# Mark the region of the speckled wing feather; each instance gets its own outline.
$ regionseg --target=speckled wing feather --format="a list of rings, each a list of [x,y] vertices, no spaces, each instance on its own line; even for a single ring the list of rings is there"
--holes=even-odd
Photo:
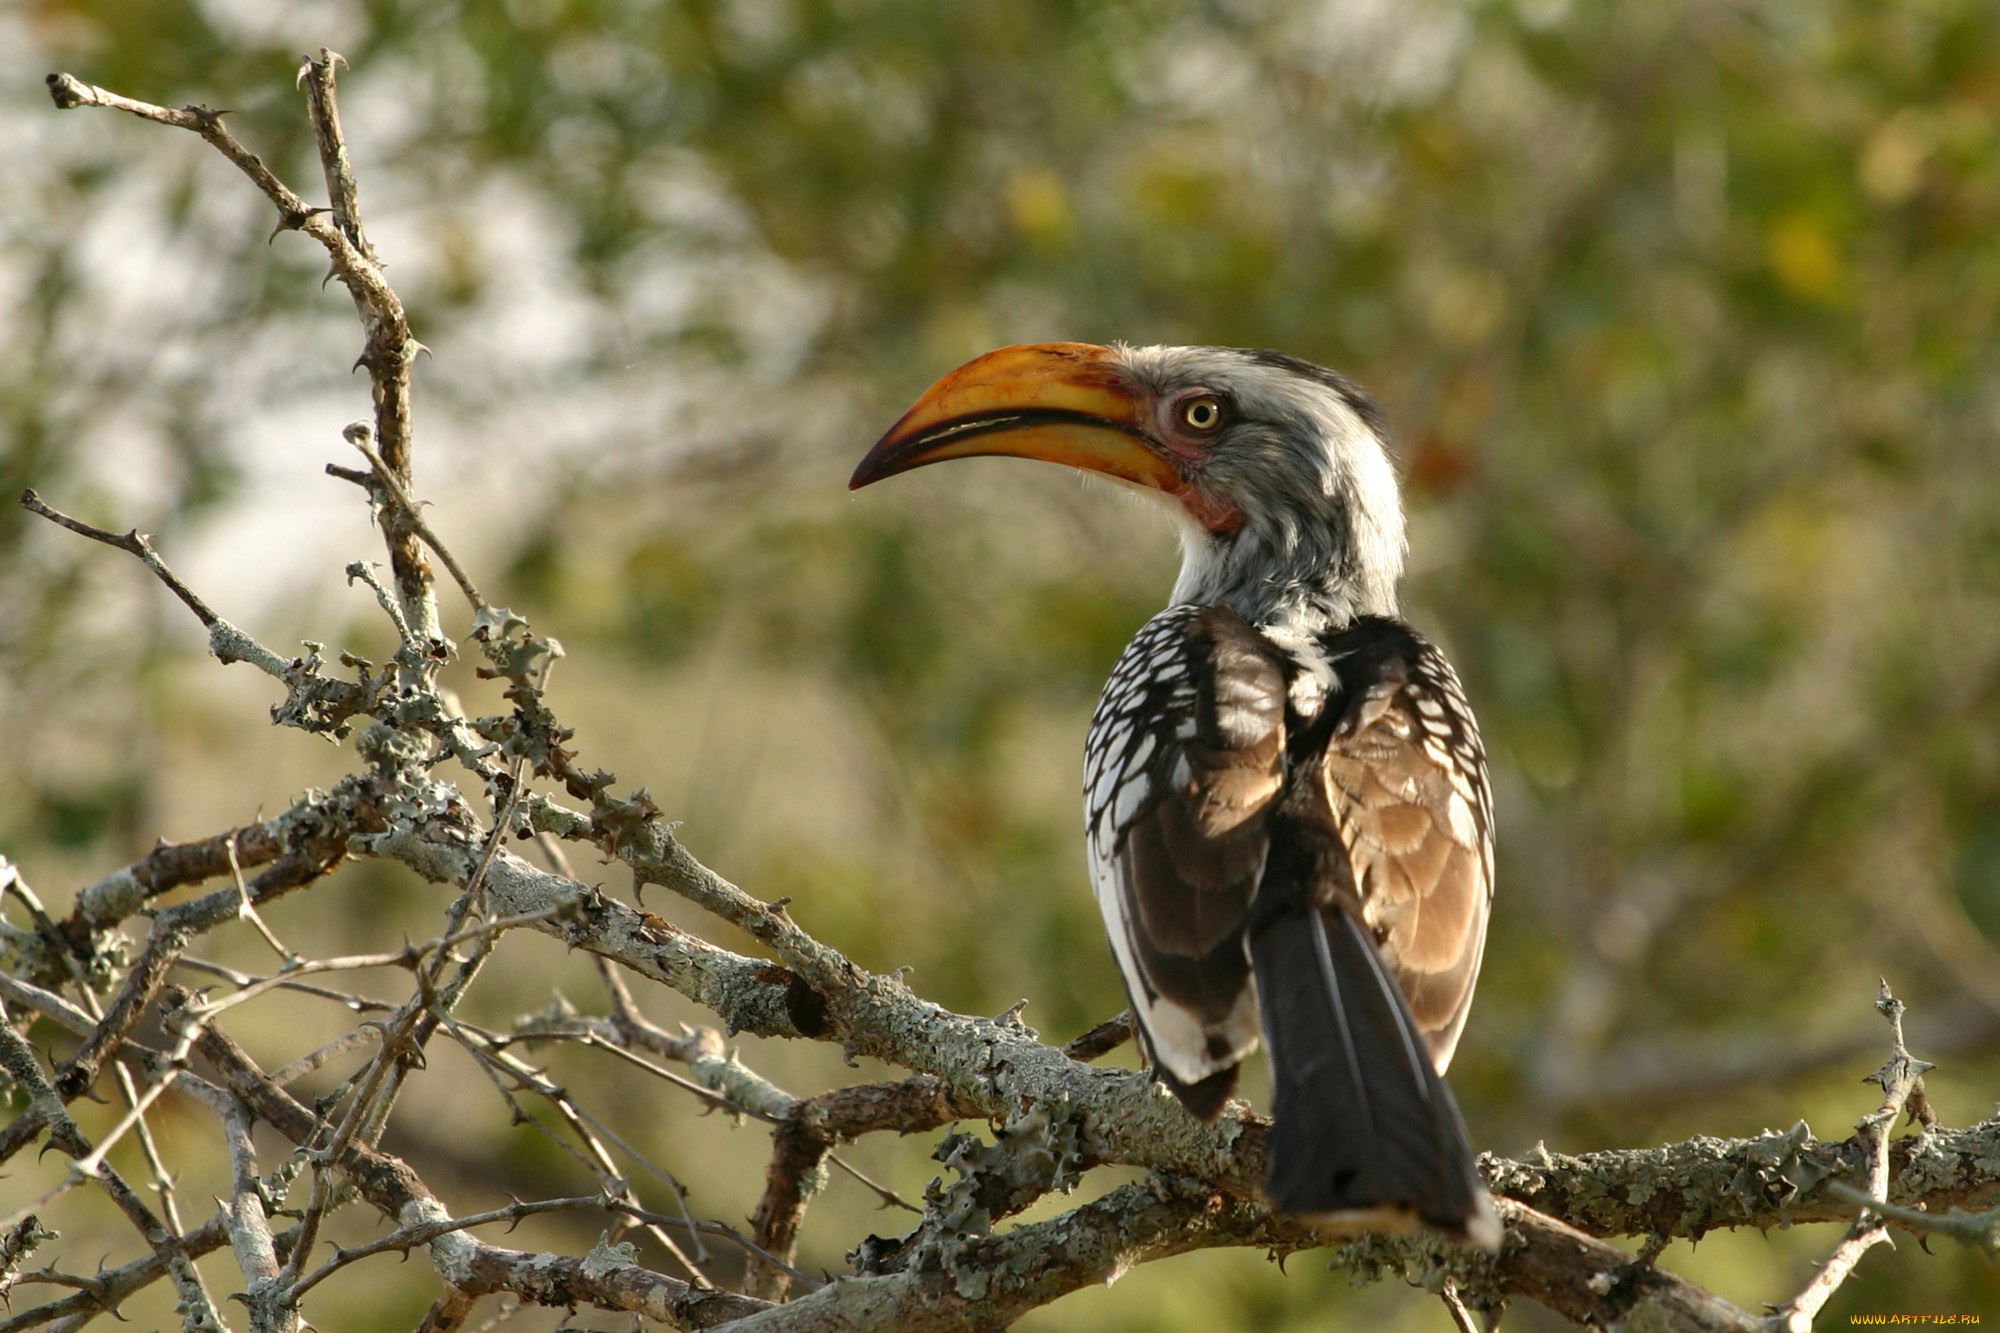
[[[1482,957],[1493,884],[1492,812],[1485,757],[1475,722],[1451,666],[1434,646],[1395,622],[1365,621],[1340,636],[1353,646],[1330,644],[1335,672],[1351,686],[1321,761],[1328,807],[1348,856],[1360,918],[1378,941],[1440,1073],[1449,1065],[1468,1012]]]
[[[1227,607],[1181,605],[1153,617],[1121,655],[1093,716],[1085,751],[1086,822],[1092,880],[1143,1043],[1160,1076],[1198,1117],[1213,1117],[1234,1087],[1237,1065],[1258,1043],[1256,997],[1241,932],[1268,854],[1267,822],[1285,778],[1285,671],[1276,650]]]

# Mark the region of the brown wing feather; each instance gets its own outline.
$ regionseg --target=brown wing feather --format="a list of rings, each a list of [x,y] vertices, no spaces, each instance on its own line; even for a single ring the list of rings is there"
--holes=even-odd
[[[1376,937],[1441,1073],[1449,1063],[1465,1020],[1482,956],[1491,891],[1491,819],[1483,753],[1475,727],[1449,666],[1430,644],[1422,645],[1415,658],[1397,655],[1379,658],[1376,678],[1364,687],[1335,727],[1322,760],[1329,807],[1350,862],[1359,915]]]
[[[1241,931],[1268,851],[1268,814],[1284,784],[1285,684],[1281,663],[1271,646],[1227,607],[1172,607],[1140,632],[1119,662],[1092,722],[1086,769],[1092,875],[1147,1048],[1171,1084],[1197,1114],[1212,1115],[1233,1083],[1233,1067],[1256,1042],[1254,991]],[[1189,1088],[1206,1082],[1209,1091],[1191,1099]]]

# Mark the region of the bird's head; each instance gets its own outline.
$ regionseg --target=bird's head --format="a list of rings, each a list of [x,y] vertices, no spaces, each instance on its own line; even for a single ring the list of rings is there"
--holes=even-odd
[[[1174,601],[1228,604],[1254,624],[1309,632],[1365,614],[1393,614],[1404,551],[1404,515],[1380,410],[1368,395],[1332,371],[1274,352],[1212,347],[1137,347],[1055,343],[1003,348],[976,359],[940,379],[878,442],[852,475],[851,489],[937,461],[981,455],[1011,455],[1057,462],[1118,480],[1167,499],[1181,523],[1184,559]]]

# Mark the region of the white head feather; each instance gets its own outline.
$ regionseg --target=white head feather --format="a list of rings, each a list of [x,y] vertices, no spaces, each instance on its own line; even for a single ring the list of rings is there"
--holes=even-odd
[[[1225,604],[1275,636],[1310,635],[1367,614],[1393,615],[1406,546],[1403,507],[1380,408],[1363,391],[1332,371],[1277,353],[1213,347],[1117,347],[1113,359],[1134,386],[1160,400],[1195,388],[1214,393],[1227,404],[1228,418],[1198,470],[1197,483],[1206,493],[1240,510],[1243,522],[1234,532],[1214,532],[1181,509],[1183,562],[1173,601]]]

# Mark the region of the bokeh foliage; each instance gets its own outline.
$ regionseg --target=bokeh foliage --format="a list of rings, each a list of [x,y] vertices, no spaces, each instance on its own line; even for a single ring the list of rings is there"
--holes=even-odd
[[[350,500],[317,474],[363,406],[346,303],[219,162],[157,128],[50,112],[38,89],[46,67],[155,101],[236,107],[236,130],[304,186],[313,182],[290,78],[301,50],[330,44],[351,61],[344,100],[369,220],[433,359],[419,370],[419,486],[496,592],[569,647],[555,693],[589,760],[652,788],[704,856],[873,968],[913,964],[912,984],[946,1005],[995,1013],[1023,995],[1044,1035],[1068,1037],[1120,1005],[1084,884],[1074,788],[1083,723],[1111,657],[1168,587],[1174,553],[1163,525],[1065,477],[995,461],[924,472],[847,502],[845,468],[929,377],[994,344],[1056,337],[1269,345],[1335,365],[1380,392],[1395,422],[1415,519],[1409,615],[1450,647],[1485,726],[1501,804],[1501,902],[1480,1003],[1454,1074],[1477,1137],[1506,1152],[1742,1133],[1803,1115],[1833,1136],[1866,1107],[1875,976],[1895,983],[1949,1119],[1990,1112],[2000,1022],[2000,138],[2000,16],[1974,0],[1413,4],[1298,0],[940,5],[912,0],[524,0],[487,4],[35,0],[0,17],[0,158],[16,186],[0,209],[0,478],[203,554],[208,596],[271,641],[377,634],[337,573],[368,541]],[[273,807],[338,761],[275,732],[136,572],[0,513],[0,844],[53,899],[166,835],[192,837]],[[1339,1280],[1203,1255],[1044,1312],[1039,1327],[1318,1327]],[[1829,1314],[2000,1309],[1993,1273],[1963,1254],[1876,1254]],[[749,1208],[764,1144],[663,1105],[653,1145],[726,1212]],[[1719,1238],[1665,1260],[1745,1303],[1788,1293],[1823,1237]],[[292,928],[374,939],[400,898],[433,891],[371,869],[289,907]],[[411,1145],[528,1176],[560,1166],[495,1122],[488,1139]],[[835,1188],[807,1235],[820,1264],[879,1221]],[[562,959],[525,960],[517,1007],[585,982]],[[839,1074],[794,1051],[745,1051],[805,1087]],[[1372,1290],[1367,1318],[1436,1319],[1415,1296]],[[870,1160],[912,1190],[929,1166],[909,1143]]]

